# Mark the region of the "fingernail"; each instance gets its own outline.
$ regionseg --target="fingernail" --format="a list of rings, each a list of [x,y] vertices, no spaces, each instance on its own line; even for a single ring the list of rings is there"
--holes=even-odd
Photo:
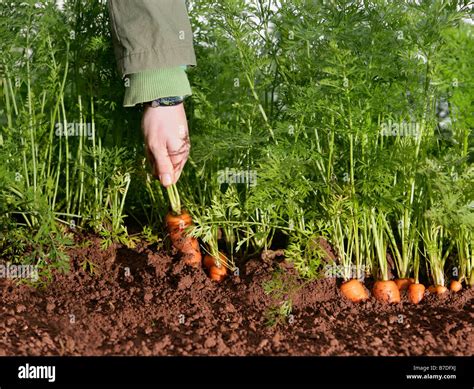
[[[171,185],[172,184],[171,175],[167,173],[160,175],[160,180],[162,184],[162,185],[166,187]]]

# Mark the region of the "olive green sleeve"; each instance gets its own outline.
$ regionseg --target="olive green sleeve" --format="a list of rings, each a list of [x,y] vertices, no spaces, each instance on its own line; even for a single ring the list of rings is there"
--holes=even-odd
[[[193,35],[186,7],[185,0],[109,0],[108,3],[115,54],[119,70],[122,77],[147,70],[169,68],[185,65],[197,65],[193,45]]]
[[[132,107],[137,104],[151,101],[162,97],[179,96],[185,97],[192,94],[190,86],[184,67],[175,67],[146,71],[129,75],[126,79],[126,83],[125,94],[123,104],[124,107]]]

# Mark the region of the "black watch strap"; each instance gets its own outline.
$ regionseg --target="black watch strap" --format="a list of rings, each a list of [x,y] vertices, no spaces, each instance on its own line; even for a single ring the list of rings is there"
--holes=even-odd
[[[181,96],[172,96],[170,97],[165,97],[156,99],[148,103],[152,108],[163,106],[174,106],[179,104],[183,102],[185,97]]]

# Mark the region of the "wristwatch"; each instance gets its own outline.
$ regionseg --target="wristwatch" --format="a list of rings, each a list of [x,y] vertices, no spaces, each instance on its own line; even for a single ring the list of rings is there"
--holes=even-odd
[[[147,104],[153,108],[165,106],[174,106],[180,104],[184,101],[184,97],[182,96],[170,96],[172,97],[167,97],[159,98],[147,103]]]

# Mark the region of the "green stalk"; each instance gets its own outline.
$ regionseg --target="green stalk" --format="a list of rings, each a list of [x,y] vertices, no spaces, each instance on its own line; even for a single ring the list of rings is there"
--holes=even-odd
[[[2,78],[2,86],[4,85],[5,86],[4,90],[5,94],[5,100],[7,119],[7,127],[10,129],[14,128],[13,127],[11,106],[10,102],[9,89],[10,80],[6,78]],[[12,98],[13,100],[14,96],[12,93]]]
[[[54,191],[51,205],[51,209],[54,211],[59,187],[59,181],[61,174],[60,175],[61,170],[62,158],[62,137],[63,136],[59,137],[58,159],[56,166],[56,178],[55,187]],[[61,120],[60,112],[58,109],[58,122],[62,121]]]
[[[416,227],[412,220],[412,209],[405,208],[402,218],[398,226],[398,230],[401,243],[401,251],[399,250],[397,241],[391,227],[388,222],[385,225],[386,232],[389,240],[391,251],[394,257],[398,278],[409,278],[410,266],[413,261],[413,258],[416,251],[416,247],[418,240],[416,234]]]
[[[97,159],[99,154],[98,153],[96,142],[95,120],[94,119],[94,106],[93,99],[92,96],[90,101],[91,109],[92,133],[93,164],[94,180],[94,192],[95,198],[94,196],[95,201],[94,206],[95,211],[99,210],[102,202],[101,195],[99,199],[99,193],[98,170],[98,166]]]
[[[63,124],[65,131],[64,130],[65,140],[65,194],[65,198],[67,210],[67,213],[70,213],[70,208],[71,204],[70,197],[69,182],[70,178],[69,171],[69,148],[68,133],[67,128],[68,124],[64,102],[64,96],[60,96],[60,101],[61,109],[63,117]]]
[[[353,236],[353,226],[349,224],[349,228],[344,228],[343,225],[346,226],[348,225],[342,220],[340,215],[336,215],[333,220],[333,242],[337,252],[340,262],[342,266],[342,275],[345,282],[353,278],[352,269],[352,263],[353,245],[354,241]]]
[[[420,254],[418,248],[417,248],[414,253],[413,262],[413,263],[414,283],[417,284],[419,283],[419,276],[420,258]]]
[[[370,272],[372,271],[374,262],[373,243],[372,239],[370,237],[371,228],[370,227],[370,218],[369,213],[371,212],[365,209],[362,215],[361,241],[363,243],[362,247],[363,249],[362,251],[364,256],[366,269],[366,273]]]
[[[326,180],[327,187],[328,193],[329,193],[331,189],[330,186],[331,181],[331,177],[333,173],[333,165],[335,138],[335,129],[334,114],[332,114],[331,117],[330,138],[328,146],[329,146],[328,160]]]
[[[36,145],[35,138],[33,118],[33,108],[32,110],[33,103],[33,99],[31,87],[31,77],[30,60],[28,57],[26,62],[27,68],[27,95],[28,117],[28,123],[30,136],[31,150],[31,155],[33,167],[33,187],[35,194],[37,189],[37,165],[35,145]],[[30,40],[29,27],[26,39],[26,55],[28,56],[29,47],[30,43]],[[29,20],[29,25],[31,25],[31,20]]]
[[[169,186],[168,185],[167,190],[171,207],[173,213],[177,215],[181,215],[181,211],[182,213],[180,198],[178,190],[176,184],[173,184]]]
[[[60,102],[64,94],[64,90],[66,82],[67,76],[67,72],[65,72],[62,81],[60,85],[59,95],[51,115],[50,137],[49,138],[47,164],[46,177],[53,177],[52,166],[52,159],[54,148],[55,141],[53,141],[54,136],[55,122],[58,117],[58,123],[61,121],[59,116],[59,112]],[[55,199],[58,188],[58,185],[55,185],[55,191],[53,196],[50,200],[51,209],[54,210],[55,208]],[[56,172],[58,178],[57,178],[56,182],[59,183],[60,164],[56,167],[58,168]],[[51,47],[51,54],[53,58],[53,63],[56,63],[54,59],[54,54]]]
[[[429,269],[435,286],[439,285],[441,286],[445,286],[445,280],[444,269],[446,260],[448,257],[454,243],[451,242],[446,250],[443,249],[446,239],[446,232],[443,226],[435,224],[426,218],[423,228],[423,237],[425,256],[427,258],[429,265]]]
[[[130,175],[129,173],[125,173],[124,178],[125,184],[125,188],[121,191],[119,192],[123,195],[122,196],[119,209],[118,210],[118,218],[117,230],[120,226],[120,223],[122,220],[123,211],[129,187],[131,180]]]
[[[474,265],[474,234],[462,225],[458,232],[455,240],[458,256],[457,263],[458,261],[458,271],[459,269],[458,279],[460,282],[465,281],[472,286],[474,279],[474,271],[473,273]]]
[[[79,214],[82,214],[84,189],[85,172],[85,168],[83,148],[83,137],[80,137],[79,143],[79,147],[77,153],[78,159],[77,157],[79,168],[79,181],[80,185],[79,190],[78,203],[77,210]],[[84,122],[83,117],[82,103],[82,99],[80,95],[78,96],[79,112],[80,122],[82,127]]]
[[[351,234],[353,237],[353,244],[355,260],[355,265],[356,275],[354,278],[360,279],[362,276],[362,266],[363,262],[362,255],[363,252],[362,247],[363,243],[360,225],[359,222],[361,214],[359,209],[358,202],[354,200],[351,218]]]
[[[388,281],[388,265],[386,255],[386,251],[385,228],[386,220],[384,214],[380,211],[376,218],[376,212],[375,208],[372,208],[371,216],[371,220],[372,234],[375,248],[378,260],[379,267],[383,281]]]

